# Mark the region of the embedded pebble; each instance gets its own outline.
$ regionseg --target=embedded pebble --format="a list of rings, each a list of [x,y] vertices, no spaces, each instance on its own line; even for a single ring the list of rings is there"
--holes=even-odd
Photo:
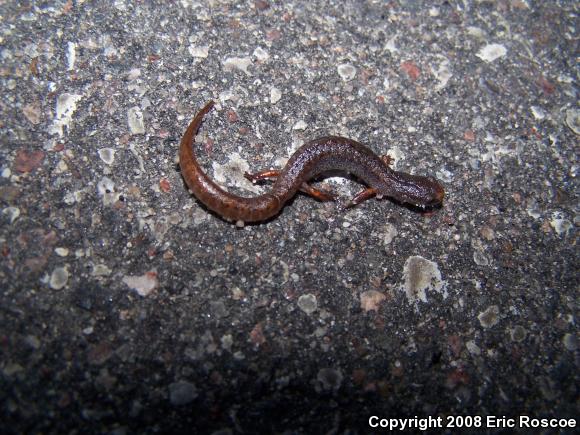
[[[269,58],[269,53],[262,48],[261,47],[257,47],[254,51],[253,54],[258,60],[263,62]]]
[[[378,311],[380,304],[387,298],[383,293],[373,290],[369,290],[362,293],[360,296],[361,309],[366,312],[373,311]]]
[[[270,90],[270,100],[271,104],[275,104],[281,99],[282,95],[281,91],[275,87],[272,87]]]
[[[169,398],[172,405],[179,406],[187,405],[197,398],[198,394],[197,390],[194,384],[186,381],[179,381],[169,385]]]
[[[351,80],[355,77],[356,73],[356,68],[350,64],[340,64],[337,68],[338,73],[340,77],[341,77],[343,81],[347,82]]]
[[[232,57],[224,60],[223,63],[224,69],[227,71],[234,71],[236,70],[244,72],[246,75],[251,76],[250,72],[248,71],[248,67],[252,65],[252,60],[248,57],[242,57],[244,58],[236,57]]]
[[[479,320],[481,325],[485,328],[490,328],[496,325],[499,321],[499,315],[500,311],[498,305],[492,305],[478,315]]]
[[[510,331],[511,339],[515,342],[522,342],[526,337],[526,329],[519,325],[517,325]]]
[[[140,77],[141,75],[141,69],[139,68],[132,68],[127,74],[127,78],[129,81],[133,81]]]
[[[52,289],[59,290],[65,287],[68,281],[69,274],[66,268],[62,267],[56,267],[53,271],[50,277],[49,284]]]
[[[77,44],[71,41],[70,40],[67,44],[67,70],[69,71],[73,71],[75,66],[76,58],[76,50]]]
[[[484,249],[476,248],[473,253],[473,259],[476,264],[480,266],[489,266],[490,262],[490,260],[485,254],[483,250]]]
[[[506,55],[507,51],[504,45],[498,44],[489,44],[483,47],[478,51],[477,56],[478,57],[486,62],[492,62]]]
[[[471,340],[466,342],[466,347],[470,354],[476,356],[480,355],[481,354],[481,350],[473,340]]]
[[[562,340],[565,347],[568,351],[576,351],[578,348],[578,340],[576,335],[571,333],[568,333],[564,335],[563,340]]]
[[[55,247],[55,252],[58,256],[63,257],[65,257],[69,255],[69,249],[61,247],[57,247],[56,249]]]
[[[396,45],[396,36],[394,36],[388,40],[384,47],[384,49],[388,51],[392,54],[394,54],[398,52],[399,50]]]
[[[77,107],[77,103],[82,97],[81,95],[64,93],[58,96],[56,104],[56,115],[52,125],[49,129],[49,134],[58,134],[61,138],[64,134],[64,128],[69,126],[72,120],[72,117]]]
[[[189,46],[188,50],[192,57],[197,58],[207,58],[209,54],[209,46]]]
[[[115,204],[118,200],[120,196],[120,193],[115,191],[115,183],[111,179],[107,177],[103,177],[97,184],[97,192],[102,198],[103,205],[108,206]]]
[[[35,100],[35,102],[28,104],[23,107],[22,111],[24,115],[28,121],[35,125],[39,124],[41,120],[41,107],[39,102]]]
[[[535,119],[540,120],[544,120],[547,115],[545,111],[545,110],[540,107],[536,106],[531,106],[530,109]]]
[[[93,266],[92,273],[90,273],[94,276],[106,276],[111,275],[112,271],[109,267],[104,264],[97,264]]]
[[[417,303],[418,301],[427,302],[427,290],[431,291],[435,291],[442,294],[445,299],[447,296],[446,282],[442,280],[441,273],[436,263],[420,256],[411,256],[406,261],[404,266],[403,275],[404,284],[402,288],[405,292],[409,303]]]
[[[293,130],[301,130],[301,131],[305,130],[308,126],[308,125],[305,121],[301,120],[300,120],[293,126]]]
[[[2,210],[2,214],[8,217],[10,224],[14,223],[14,221],[16,221],[20,215],[20,209],[16,207],[10,206],[11,207],[7,207]]]
[[[146,297],[157,288],[158,284],[157,275],[155,272],[148,272],[143,275],[139,276],[124,276],[121,281],[126,284],[130,288],[135,291],[141,296]]]
[[[317,299],[315,295],[311,294],[306,294],[300,296],[297,303],[299,308],[304,312],[309,315],[317,310]]]
[[[382,241],[384,245],[389,245],[397,235],[398,233],[397,229],[394,225],[390,223],[387,223],[383,226]]]
[[[565,120],[566,124],[575,134],[580,135],[580,110],[575,108],[571,109],[566,110],[566,116]]]
[[[563,214],[558,211],[551,214],[550,225],[560,237],[562,234],[567,235],[570,230],[572,229],[573,225],[571,221],[563,217]]]
[[[115,154],[115,150],[111,148],[103,148],[98,150],[98,154],[101,160],[108,165],[111,165],[114,161]]]
[[[439,90],[445,88],[445,87],[453,75],[451,71],[450,62],[446,57],[440,56],[440,60],[439,64],[435,66],[432,71],[434,76],[439,82],[434,89]]]
[[[112,192],[115,190],[115,184],[111,179],[107,177],[103,177],[97,184],[97,192],[101,195]]]
[[[139,107],[135,106],[128,110],[127,115],[128,124],[131,132],[131,134],[144,134],[145,132],[144,122],[143,115]]]

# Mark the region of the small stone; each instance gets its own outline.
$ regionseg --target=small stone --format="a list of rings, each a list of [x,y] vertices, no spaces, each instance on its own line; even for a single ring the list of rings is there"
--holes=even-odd
[[[107,265],[103,264],[97,264],[93,266],[92,273],[93,276],[106,276],[111,275],[112,271]]]
[[[510,332],[511,337],[512,341],[517,342],[522,342],[526,337],[526,329],[519,325],[516,325]]]
[[[100,158],[105,164],[110,165],[114,162],[115,152],[115,150],[111,148],[103,148],[97,151]]]
[[[64,134],[64,127],[68,128],[72,120],[72,116],[76,110],[76,106],[82,97],[81,95],[65,93],[57,97],[56,108],[56,115],[52,125],[49,130],[49,134],[58,134],[61,138]]]
[[[61,247],[57,247],[56,249],[55,247],[55,252],[58,256],[63,257],[65,257],[69,255],[69,250],[66,248]]]
[[[356,73],[356,68],[350,64],[340,64],[337,68],[338,73],[340,77],[341,77],[343,81],[347,82],[351,80],[355,77]]]
[[[144,120],[143,115],[139,107],[135,106],[128,110],[127,115],[128,124],[131,132],[131,134],[145,134]]]
[[[8,217],[10,224],[15,223],[13,222],[17,220],[20,215],[20,209],[16,207],[7,207],[2,210],[2,214]]]
[[[23,107],[22,111],[24,115],[31,124],[36,125],[40,123],[41,117],[41,109],[40,104],[37,100],[35,102],[28,104]]]
[[[489,44],[484,47],[480,49],[476,55],[478,57],[486,62],[492,62],[500,58],[506,56],[507,50],[504,45],[498,44]]]
[[[580,110],[575,108],[571,109],[566,110],[566,116],[565,120],[566,124],[575,134],[580,135]]]
[[[481,350],[474,341],[470,340],[471,341],[466,342],[466,347],[467,349],[470,353],[471,354],[475,356],[479,356],[481,354]]]
[[[441,277],[441,273],[436,263],[424,258],[420,256],[411,256],[406,261],[404,266],[403,275],[404,283],[403,288],[410,303],[417,303],[418,301],[427,302],[427,290],[435,291],[443,295],[444,299],[447,297],[446,284]]]
[[[14,171],[22,173],[29,173],[33,171],[41,165],[45,157],[45,153],[41,150],[31,151],[22,148],[17,151],[14,162]]]
[[[374,311],[378,311],[380,304],[387,298],[384,294],[374,290],[364,291],[360,296],[361,307],[365,312]]]
[[[268,52],[263,49],[264,48],[258,47],[254,50],[253,54],[258,60],[262,62],[266,60],[270,57]]]
[[[276,104],[281,98],[282,94],[279,89],[275,88],[277,87],[272,87],[270,90],[270,100],[271,104]]]
[[[545,110],[540,107],[536,106],[531,106],[530,109],[535,119],[540,120],[542,120],[546,118],[547,114],[546,114]]]
[[[252,65],[252,60],[248,57],[242,57],[244,58],[236,57],[232,57],[224,60],[223,63],[224,69],[227,71],[233,71],[238,70],[243,72],[249,76],[252,74],[248,71],[248,67]]]
[[[139,68],[132,68],[127,74],[127,78],[129,81],[133,81],[140,77],[141,75],[141,69]]]
[[[482,249],[478,248],[475,248],[473,254],[473,259],[476,264],[480,266],[489,266],[490,262],[489,258],[486,256]]]
[[[401,63],[401,68],[407,75],[410,79],[414,81],[418,79],[421,74],[421,71],[419,67],[412,61],[405,61]]]
[[[52,289],[59,290],[65,287],[68,281],[69,275],[68,271],[63,267],[56,267],[53,271],[50,277],[49,284]]]
[[[115,183],[111,179],[107,177],[103,177],[97,184],[97,190],[98,194],[102,197],[103,205],[108,206],[112,205],[120,198],[120,193],[115,191]]]
[[[125,276],[121,279],[125,284],[140,295],[144,297],[148,296],[151,292],[157,288],[158,284],[157,276],[156,272],[151,271],[139,276]]]
[[[67,70],[69,71],[73,71],[74,69],[75,64],[76,60],[76,51],[77,45],[75,42],[69,41],[67,44],[67,49],[66,53],[67,61]]]
[[[250,342],[256,346],[260,346],[266,342],[266,338],[263,332],[263,327],[262,323],[257,323],[254,327],[250,333]]]
[[[563,339],[563,343],[565,347],[568,351],[576,351],[578,348],[578,340],[576,335],[571,333],[568,333],[564,335]]]
[[[188,49],[189,53],[195,58],[207,58],[209,54],[209,46],[190,46]]]
[[[496,325],[499,321],[499,315],[500,311],[498,305],[492,305],[484,311],[479,314],[478,317],[481,325],[485,328],[490,328]]]
[[[551,214],[550,225],[559,236],[567,235],[569,231],[573,228],[572,222],[564,217],[562,213],[558,211]]]
[[[192,402],[198,395],[197,389],[192,383],[185,381],[179,381],[169,385],[169,397],[171,404],[177,406],[181,406],[186,405]]]
[[[304,312],[309,315],[316,311],[317,307],[317,299],[315,295],[311,294],[306,294],[301,296],[300,296],[297,303],[299,308]]]
[[[298,130],[302,131],[306,129],[308,125],[305,121],[301,120],[300,120],[293,126],[293,130]]]

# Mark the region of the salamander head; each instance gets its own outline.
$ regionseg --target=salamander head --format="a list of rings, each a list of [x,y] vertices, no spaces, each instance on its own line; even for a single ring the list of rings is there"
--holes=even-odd
[[[401,172],[395,172],[395,179],[393,183],[390,187],[390,192],[387,194],[398,201],[421,207],[430,206],[435,206],[441,204],[445,195],[444,189],[437,179],[430,177],[413,175]]]

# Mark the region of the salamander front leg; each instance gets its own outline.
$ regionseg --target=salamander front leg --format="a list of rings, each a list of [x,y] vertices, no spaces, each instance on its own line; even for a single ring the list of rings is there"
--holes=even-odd
[[[390,167],[394,161],[395,159],[392,157],[386,154],[380,157],[383,162],[386,165]]]
[[[346,205],[346,208],[351,208],[373,197],[377,194],[376,190],[373,188],[366,188],[353,197]]]

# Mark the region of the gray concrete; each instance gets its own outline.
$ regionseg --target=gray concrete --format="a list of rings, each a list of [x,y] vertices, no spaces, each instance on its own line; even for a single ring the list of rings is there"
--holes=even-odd
[[[120,2],[3,2],[0,6],[1,81],[0,126],[0,313],[2,433],[169,433],[196,429],[200,433],[368,433],[368,417],[442,416],[453,415],[569,418],[578,416],[578,194],[577,3],[521,1],[409,2],[301,1]],[[361,187],[354,179],[332,178],[322,181],[340,196],[338,203],[322,203],[300,194],[270,222],[238,228],[209,212],[186,191],[177,163],[178,142],[192,116],[211,98],[219,104],[202,126],[195,149],[205,170],[228,190],[250,196],[269,188],[252,186],[242,178],[242,172],[280,166],[301,143],[329,133],[347,136],[395,158],[396,169],[439,177],[448,192],[443,207],[427,212],[374,198],[348,211],[342,207]]]

